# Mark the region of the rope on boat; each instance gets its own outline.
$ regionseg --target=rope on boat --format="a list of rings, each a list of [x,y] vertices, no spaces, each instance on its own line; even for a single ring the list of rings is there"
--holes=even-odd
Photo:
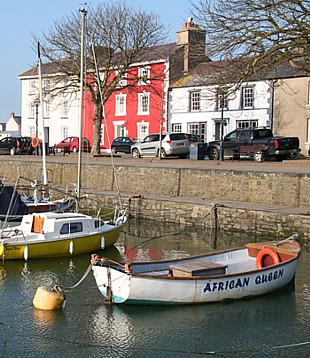
[[[284,243],[288,242],[292,242],[299,239],[299,235],[297,234],[293,234],[293,235],[287,238],[277,242],[276,244],[275,242],[275,246],[278,246]]]
[[[68,287],[64,287],[62,288],[68,290],[73,289],[80,285],[86,278],[91,271],[92,265],[90,264],[86,270],[82,277],[75,285]]]

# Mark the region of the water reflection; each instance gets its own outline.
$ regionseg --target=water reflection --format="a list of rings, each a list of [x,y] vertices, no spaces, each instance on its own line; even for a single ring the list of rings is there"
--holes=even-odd
[[[56,326],[59,320],[64,314],[65,313],[61,310],[50,311],[35,309],[37,308],[33,308],[33,316],[34,326],[41,328],[48,329],[48,330]]]
[[[297,346],[298,343],[309,341],[308,333],[310,329],[310,253],[303,249],[297,272],[295,291],[282,291],[266,296],[224,304],[214,304],[167,307],[133,306],[106,306],[91,274],[75,289],[65,290],[67,299],[66,308],[60,311],[42,311],[34,309],[32,302],[38,286],[57,284],[67,288],[71,287],[81,280],[90,263],[90,254],[70,257],[45,260],[17,261],[0,262],[0,294],[2,305],[0,322],[6,326],[6,343],[0,334],[0,342],[4,347],[0,352],[1,356],[41,356],[47,353],[51,356],[102,357],[198,357],[214,352],[218,355],[230,357],[306,356],[310,351],[310,345]],[[96,253],[118,261],[152,260],[174,258],[238,246],[258,239],[243,233],[235,234],[218,233],[216,243],[214,239],[214,233],[194,228],[190,228],[174,225],[135,221],[129,223],[116,246]],[[292,345],[286,348],[279,348],[287,345]]]

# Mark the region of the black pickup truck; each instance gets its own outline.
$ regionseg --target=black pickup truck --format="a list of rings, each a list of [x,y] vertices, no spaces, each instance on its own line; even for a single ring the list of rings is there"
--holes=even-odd
[[[289,158],[292,154],[296,155],[300,151],[299,146],[299,137],[290,137],[274,136],[271,130],[267,128],[256,128],[252,129],[237,129],[223,137],[223,153],[224,157],[240,158],[240,156],[247,156],[259,161],[272,158],[279,161]],[[219,159],[220,151],[220,140],[209,142],[206,151],[207,156],[211,160],[215,160]]]

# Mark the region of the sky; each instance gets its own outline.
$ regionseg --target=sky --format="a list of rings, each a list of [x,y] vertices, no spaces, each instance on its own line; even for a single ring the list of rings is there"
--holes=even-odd
[[[3,2],[1,7],[0,36],[1,55],[0,56],[0,73],[1,77],[0,88],[0,123],[6,122],[13,111],[17,116],[21,115],[21,81],[16,77],[37,64],[37,53],[31,48],[32,34],[41,35],[43,31],[48,29],[53,23],[74,12],[79,10],[85,2],[81,0],[11,0]],[[169,28],[169,37],[167,42],[174,42],[176,38],[176,32],[182,27],[184,22],[190,15],[190,0],[158,0],[154,1],[146,0],[126,0],[127,4],[150,11],[155,11],[159,16],[163,24]],[[85,3],[89,6],[105,1],[103,0],[90,0]]]

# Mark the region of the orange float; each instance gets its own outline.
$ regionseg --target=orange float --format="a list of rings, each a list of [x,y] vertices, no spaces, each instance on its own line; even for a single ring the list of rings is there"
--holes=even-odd
[[[33,138],[32,139],[31,144],[33,148],[37,148],[40,142],[39,138],[35,137]]]
[[[256,265],[258,269],[261,269],[267,266],[271,266],[269,265],[265,265],[265,260],[268,256],[269,257],[272,259],[273,263],[273,265],[281,263],[280,262],[280,258],[278,254],[274,249],[270,247],[266,247],[259,251],[259,252],[256,258]]]

